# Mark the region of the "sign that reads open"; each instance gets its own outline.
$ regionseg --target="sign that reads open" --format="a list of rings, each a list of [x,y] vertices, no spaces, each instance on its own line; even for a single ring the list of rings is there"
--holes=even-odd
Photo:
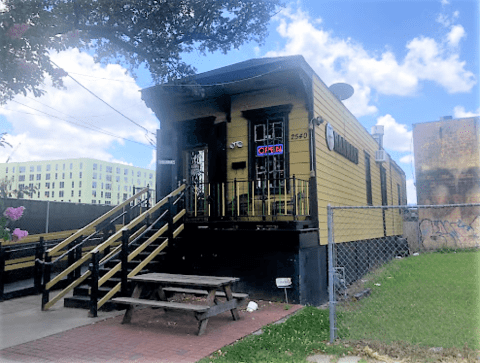
[[[261,146],[257,147],[257,156],[261,156],[274,155],[283,154],[284,150],[283,144],[277,144],[275,145]]]

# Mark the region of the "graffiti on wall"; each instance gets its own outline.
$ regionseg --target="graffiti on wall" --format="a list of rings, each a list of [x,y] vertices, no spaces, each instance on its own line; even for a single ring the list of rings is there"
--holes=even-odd
[[[422,241],[424,248],[429,249],[443,247],[476,247],[480,246],[478,233],[479,229],[477,225],[478,217],[470,224],[465,223],[460,219],[456,221],[452,221],[447,219],[443,220],[432,220],[427,218],[420,221],[420,229],[422,237]]]
[[[480,247],[479,239],[480,233],[480,206],[461,206],[459,207],[427,208],[419,211],[420,230],[424,248],[455,247]],[[417,178],[417,189],[419,205],[439,205],[480,203],[480,168],[473,167],[464,170],[448,169],[436,169],[421,173]]]

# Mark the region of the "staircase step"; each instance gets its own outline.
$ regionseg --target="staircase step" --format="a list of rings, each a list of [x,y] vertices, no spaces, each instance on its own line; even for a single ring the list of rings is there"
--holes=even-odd
[[[90,288],[88,285],[83,285],[76,287],[73,292],[73,296],[89,296],[89,292]],[[101,298],[111,290],[111,287],[101,286],[98,289],[98,294]]]
[[[90,296],[74,296],[72,297],[68,297],[64,299],[64,307],[73,308],[90,309]],[[125,309],[125,307],[119,304],[117,304],[109,300],[102,306],[100,310],[104,311],[119,310]]]

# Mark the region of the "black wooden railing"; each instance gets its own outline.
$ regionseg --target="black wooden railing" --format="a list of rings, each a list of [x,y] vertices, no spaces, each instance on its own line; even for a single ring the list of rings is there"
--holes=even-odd
[[[41,264],[43,268],[42,301],[42,310],[47,310],[78,284],[81,277],[81,267],[90,260],[92,254],[88,251],[83,251],[83,247],[91,240],[101,235],[101,242],[104,243],[120,233],[117,229],[116,224],[128,223],[132,218],[141,213],[142,208],[149,208],[150,190],[146,187],[136,194],[86,226],[53,247],[45,251],[43,259],[36,259],[37,263]],[[49,295],[51,290],[66,277],[68,286],[51,300]],[[62,262],[67,257],[67,267],[51,279],[52,270],[61,266]],[[112,244],[110,243],[106,252],[107,254]],[[90,249],[96,248],[94,244]]]
[[[189,185],[187,189],[187,217],[194,219],[217,219],[229,220],[256,219],[283,219],[288,220],[305,219],[310,216],[311,202],[310,192],[311,188],[310,181],[299,179],[294,176],[290,178],[263,180],[235,180],[222,183],[198,183],[194,185]]]
[[[128,288],[128,278],[135,276],[163,250],[168,246],[168,242],[177,237],[184,227],[182,219],[185,214],[184,203],[184,184],[134,220],[122,229],[121,246],[100,260],[99,254],[104,247],[100,245],[91,252],[92,256],[89,268],[89,273],[91,277],[90,298],[90,311],[89,316],[96,317],[98,310],[110,299],[119,292],[125,296],[130,295]],[[122,280],[102,297],[99,296],[98,289],[119,272]],[[135,267],[130,272],[127,264],[153,244],[155,248]],[[104,275],[100,277],[99,271],[102,266],[117,258],[121,258],[119,262]],[[136,228],[141,224],[141,228]]]
[[[42,261],[44,273],[42,304],[42,310],[46,310],[51,307],[70,291],[81,284],[90,276],[90,316],[97,316],[97,310],[119,291],[127,293],[127,278],[133,276],[140,271],[168,245],[168,240],[176,237],[183,229],[183,223],[177,227],[185,213],[184,206],[184,194],[185,186],[183,185],[162,200],[130,220],[124,227],[109,236],[101,243],[85,254],[81,258],[77,259],[53,279],[49,279],[51,267],[55,264],[51,260],[50,254],[45,253],[45,260]],[[158,246],[131,271],[127,272],[127,266],[129,262],[161,237],[166,237],[164,241]],[[122,277],[120,282],[101,298],[98,293],[98,288],[120,271]],[[67,276],[68,286],[59,292],[54,298],[50,299],[49,294],[53,286]],[[100,268],[113,259],[120,257],[121,262],[111,268],[109,272],[101,277],[99,273]],[[68,242],[68,249],[62,256],[75,250],[82,242],[71,238]],[[89,269],[82,274],[79,268],[89,261]],[[147,238],[146,235],[157,229],[160,228]],[[137,193],[133,198],[146,191],[144,189],[141,193]],[[181,207],[180,213],[175,212]]]

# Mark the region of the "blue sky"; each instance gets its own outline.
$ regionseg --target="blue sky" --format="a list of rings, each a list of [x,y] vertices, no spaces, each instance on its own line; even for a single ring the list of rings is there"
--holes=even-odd
[[[269,24],[270,34],[263,45],[247,44],[225,55],[220,53],[202,55],[196,52],[184,55],[184,59],[202,72],[256,57],[301,54],[327,85],[344,81],[354,86],[355,93],[345,104],[368,131],[375,124],[385,125],[384,146],[406,173],[409,203],[415,203],[413,152],[411,136],[412,124],[437,120],[442,116],[465,117],[480,114],[479,75],[479,1],[457,1],[451,0],[425,1],[309,0],[290,2]],[[137,166],[154,168],[154,151],[149,142],[159,122],[139,98],[139,89],[152,85],[151,79],[146,72],[140,72],[136,83],[119,64],[104,67],[94,64],[90,55],[71,50],[54,55],[54,61],[90,89],[151,132],[147,133],[100,103],[74,83],[67,80],[67,90],[59,91],[47,87],[48,94],[38,100],[20,96],[0,109],[0,129],[10,133],[9,140],[16,148],[11,161],[21,161],[75,157],[92,157],[110,161],[119,161]],[[5,161],[13,149],[0,150],[0,163]],[[131,142],[117,137],[136,141]]]

